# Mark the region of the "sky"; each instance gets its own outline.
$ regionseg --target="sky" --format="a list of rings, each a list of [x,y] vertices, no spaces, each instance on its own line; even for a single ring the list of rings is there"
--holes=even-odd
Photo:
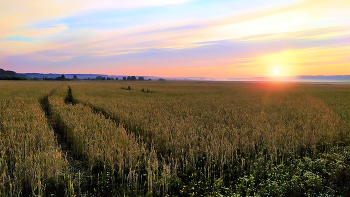
[[[126,75],[170,77],[192,77],[237,78],[308,75],[350,75],[350,0],[222,0],[218,1],[210,0],[70,0],[0,0],[0,68],[21,73],[60,73]]]

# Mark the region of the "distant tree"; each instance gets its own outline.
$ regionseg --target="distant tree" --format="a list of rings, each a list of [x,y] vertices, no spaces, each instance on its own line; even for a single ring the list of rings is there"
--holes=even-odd
[[[129,76],[128,75],[127,80],[136,80],[136,77],[134,76]]]
[[[139,77],[138,80],[143,81],[144,79],[144,77]]]
[[[123,80],[127,80],[127,77],[123,77]]]
[[[73,77],[73,80],[78,80],[77,76],[75,74]]]
[[[54,80],[56,79],[52,78],[44,77],[43,80]]]
[[[160,77],[159,81],[165,81],[165,79],[161,78]]]
[[[115,80],[118,80],[118,77],[116,77]]]
[[[63,74],[61,77],[57,77],[56,80],[62,81],[66,80],[65,76]]]
[[[0,80],[11,80],[11,77],[7,75],[1,75],[0,78]]]
[[[106,77],[102,77],[102,80],[106,80]]]
[[[97,76],[96,79],[97,80],[102,80],[102,77],[101,76]]]

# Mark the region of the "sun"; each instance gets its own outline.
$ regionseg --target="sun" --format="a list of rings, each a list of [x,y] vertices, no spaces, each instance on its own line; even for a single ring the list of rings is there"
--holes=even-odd
[[[275,76],[279,75],[280,71],[277,69],[276,68],[273,72],[273,73]]]

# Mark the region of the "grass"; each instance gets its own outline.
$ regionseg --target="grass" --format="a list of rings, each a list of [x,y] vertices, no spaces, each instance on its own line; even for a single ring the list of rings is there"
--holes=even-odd
[[[348,100],[350,96],[349,86],[340,84],[256,83],[210,82],[141,82],[110,81],[106,82],[72,82],[57,89],[48,97],[49,109],[54,123],[69,144],[76,160],[80,161],[87,167],[77,171],[68,170],[73,165],[63,157],[54,135],[46,135],[53,132],[45,118],[45,110],[36,113],[44,117],[35,127],[47,133],[41,135],[49,151],[53,150],[57,151],[57,163],[49,166],[58,165],[57,170],[50,174],[39,175],[42,189],[38,190],[37,181],[31,182],[11,178],[16,186],[15,190],[4,183],[0,186],[4,194],[12,195],[9,190],[16,191],[20,196],[27,187],[37,195],[47,195],[62,187],[66,196],[75,195],[86,196],[97,195],[186,196],[283,195],[297,196],[304,195],[345,195],[349,192],[350,168],[349,130],[350,106]],[[22,97],[30,100],[24,105],[34,109],[34,105],[40,108],[38,100],[60,85],[58,82],[47,83],[35,82],[1,82],[4,89],[0,95],[2,110],[19,91]],[[15,105],[5,108],[16,114],[21,100],[12,100]],[[20,139],[1,138],[7,142],[22,143]],[[10,172],[5,168],[1,168],[2,177],[9,176]],[[8,158],[2,155],[0,163],[8,165]],[[30,122],[30,114],[25,114],[22,122]],[[35,147],[37,143],[28,145],[40,152],[48,151]],[[49,171],[38,162],[38,168],[44,172]],[[125,91],[124,85],[140,91]],[[19,161],[15,160],[10,166],[16,166]],[[13,153],[21,158],[20,151]],[[7,122],[2,118],[1,125]],[[49,184],[55,185],[49,190]],[[16,128],[18,133],[23,131]]]

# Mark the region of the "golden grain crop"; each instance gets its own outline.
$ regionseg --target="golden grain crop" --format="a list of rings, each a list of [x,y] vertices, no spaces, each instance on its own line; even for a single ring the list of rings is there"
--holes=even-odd
[[[65,173],[67,163],[55,141],[54,131],[48,125],[45,115],[40,106],[39,99],[50,92],[51,89],[61,84],[53,83],[46,84],[35,82],[12,82],[2,81],[0,84],[1,93],[0,91],[0,150],[1,162],[0,171],[1,175],[0,180],[0,196],[44,195],[45,188],[48,179],[53,178]]]
[[[350,127],[350,93],[348,85],[337,85],[277,83],[187,82],[116,81],[96,82],[6,82],[0,82],[0,127],[1,131],[0,146],[0,192],[5,195],[20,196],[29,191],[34,195],[49,195],[48,180],[54,178],[55,188],[59,188],[58,177],[63,176],[64,190],[63,194],[67,196],[80,195],[85,196],[109,194],[102,192],[119,191],[118,195],[124,194],[131,195],[217,195],[225,191],[231,191],[226,195],[253,195],[257,192],[264,195],[285,194],[286,190],[281,190],[278,181],[282,181],[283,177],[274,182],[265,177],[277,177],[275,170],[294,169],[287,173],[294,173],[295,169],[302,169],[316,158],[317,163],[309,166],[325,165],[322,169],[331,168],[332,172],[345,173],[344,169],[347,152],[340,156],[333,151],[340,147],[348,146]],[[326,191],[319,188],[323,179],[314,171],[301,172],[297,171],[292,181],[305,184],[309,183],[315,185],[307,192]],[[58,137],[64,139],[71,145],[67,148],[88,168],[78,172],[71,169],[75,166],[66,160],[59,143],[54,140]],[[39,101],[47,95],[48,114],[45,118],[45,109]],[[290,191],[307,191],[288,182]],[[67,100],[69,94],[69,86],[73,97]],[[56,137],[53,130],[49,125],[55,127]],[[103,171],[94,172],[95,167]],[[339,163],[333,160],[339,156]],[[320,155],[327,159],[317,159]],[[116,190],[106,190],[112,186]],[[326,165],[326,161],[332,162]]]

